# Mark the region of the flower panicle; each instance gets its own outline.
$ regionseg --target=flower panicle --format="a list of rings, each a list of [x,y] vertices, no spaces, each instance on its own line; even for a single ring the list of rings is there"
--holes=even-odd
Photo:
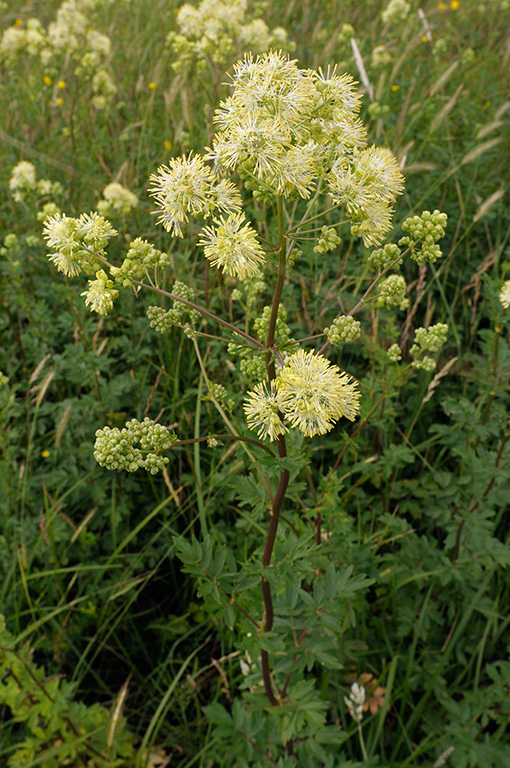
[[[310,437],[328,432],[341,417],[345,417],[353,421],[359,412],[359,391],[356,382],[321,355],[300,349],[287,358],[284,365],[278,372],[275,382],[272,382],[270,391],[262,384],[258,384],[247,396],[244,407],[249,428],[257,430],[259,436],[273,440],[286,429],[285,422],[299,429],[305,436]],[[276,418],[278,418],[281,426],[277,425]]]

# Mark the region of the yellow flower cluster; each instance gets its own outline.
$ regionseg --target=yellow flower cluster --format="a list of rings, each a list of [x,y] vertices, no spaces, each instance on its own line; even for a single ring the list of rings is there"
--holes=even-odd
[[[326,179],[333,200],[345,206],[354,234],[361,236],[366,245],[378,244],[391,226],[392,205],[397,194],[402,192],[403,180],[394,157],[386,150],[366,146],[366,132],[359,119],[360,99],[350,75],[338,75],[334,69],[326,72],[298,69],[296,62],[279,52],[272,52],[255,59],[250,54],[235,66],[231,96],[222,102],[214,117],[219,129],[207,156],[219,171],[238,171],[248,188],[263,199],[276,196],[309,198],[320,179]]]
[[[167,36],[167,44],[172,47],[174,56],[173,67],[176,71],[180,71],[189,63],[196,61],[201,63],[208,61],[223,65],[241,55],[246,50],[262,52],[272,48],[282,48],[288,45],[286,32],[281,26],[270,30],[262,19],[249,17],[247,0],[204,0],[196,7],[186,2],[177,12],[178,33],[172,32]]]
[[[287,431],[286,421],[292,426],[298,428],[306,437],[327,433],[342,416],[353,421],[359,412],[359,392],[356,382],[321,355],[300,349],[289,357],[269,388],[264,384],[259,384],[248,394],[244,407],[249,428],[256,430],[260,437],[274,440]]]

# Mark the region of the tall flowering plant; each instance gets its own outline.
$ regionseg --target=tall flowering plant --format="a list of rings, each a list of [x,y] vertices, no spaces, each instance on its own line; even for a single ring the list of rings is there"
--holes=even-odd
[[[201,322],[215,323],[227,348],[246,388],[243,405],[245,420],[228,417],[223,387],[210,384],[209,393],[227,426],[227,432],[188,439],[149,419],[129,421],[122,429],[106,427],[96,434],[95,457],[104,468],[157,473],[168,461],[168,452],[188,442],[205,441],[211,448],[227,438],[243,444],[264,489],[258,494],[248,482],[238,487],[270,512],[263,550],[240,565],[229,546],[179,537],[175,545],[187,571],[197,577],[207,609],[236,631],[243,651],[244,695],[229,713],[218,704],[206,708],[223,740],[235,741],[238,758],[283,766],[296,755],[304,766],[327,758],[328,745],[342,741],[338,727],[326,724],[326,705],[315,687],[314,667],[341,668],[341,639],[357,592],[371,582],[350,567],[339,571],[329,537],[322,532],[320,502],[311,520],[289,522],[290,535],[277,537],[284,504],[297,500],[292,487],[302,472],[310,474],[303,441],[332,432],[340,420],[357,421],[362,403],[359,382],[327,358],[333,346],[360,338],[363,326],[356,316],[367,306],[406,308],[408,302],[405,278],[397,271],[407,255],[422,265],[441,256],[437,242],[444,233],[446,216],[436,211],[407,219],[399,243],[382,244],[392,226],[393,206],[405,182],[394,157],[387,149],[368,145],[365,129],[359,118],[360,98],[350,76],[330,70],[303,70],[283,53],[271,52],[255,59],[250,54],[235,65],[230,94],[215,112],[216,135],[204,155],[192,154],[171,160],[152,175],[150,191],[157,205],[158,222],[175,238],[183,238],[194,220],[204,222],[196,240],[210,265],[237,282],[236,295],[247,294],[247,306],[256,294],[267,289],[272,298],[260,316],[240,327],[201,305],[192,288],[178,279],[170,292],[161,287],[160,277],[170,264],[169,257],[141,238],[133,241],[123,262],[115,266],[107,256],[108,240],[117,234],[109,222],[97,212],[73,218],[58,214],[46,220],[44,233],[56,268],[72,277],[83,271],[93,276],[83,296],[93,312],[108,314],[121,288],[147,289],[172,302],[168,309],[158,305],[148,309],[149,324],[159,333],[178,325],[193,342],[205,380],[209,382],[200,349],[200,337],[212,338]],[[352,298],[350,310],[339,316],[317,336],[291,339],[285,302],[289,273],[299,272],[303,250],[312,243],[314,252],[336,259],[344,226],[370,251],[363,274],[368,276],[366,285]],[[445,340],[447,328],[440,324],[421,330],[412,349],[410,367],[430,369],[436,364],[432,355]],[[257,210],[266,210],[263,223],[256,227],[248,215],[248,194]],[[396,343],[387,352],[396,366],[402,354]]]

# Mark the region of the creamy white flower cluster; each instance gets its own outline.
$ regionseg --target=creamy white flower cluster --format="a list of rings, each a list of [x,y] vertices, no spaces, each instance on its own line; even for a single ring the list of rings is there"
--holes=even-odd
[[[448,325],[439,323],[427,328],[417,328],[415,334],[415,342],[410,349],[410,354],[414,359],[411,365],[417,369],[422,369],[428,371],[432,371],[436,366],[436,360],[429,355],[424,355],[424,352],[437,353],[446,340],[448,331]]]
[[[249,55],[235,65],[231,96],[222,102],[215,116],[219,131],[207,156],[219,172],[238,171],[247,187],[252,188],[255,196],[272,199],[276,196],[309,198],[320,178],[326,181],[328,191],[334,201],[345,206],[353,233],[362,237],[366,245],[378,244],[391,225],[392,205],[396,196],[402,192],[403,180],[394,157],[385,149],[366,146],[366,132],[359,118],[360,98],[349,75],[338,75],[335,69],[325,72],[299,69],[294,61],[281,53],[271,52],[256,59]]]
[[[83,76],[90,80],[92,89],[92,105],[98,109],[104,108],[116,92],[116,86],[107,67],[107,63],[111,49],[111,39],[91,26],[90,14],[98,4],[98,0],[64,0],[56,12],[55,20],[49,23],[47,28],[36,18],[31,18],[24,24],[17,21],[15,25],[5,30],[0,37],[0,63],[7,65],[14,64],[20,55],[26,54],[39,58],[47,72],[61,72],[63,64],[68,60],[72,61],[73,71],[76,76]],[[47,74],[47,79],[51,84],[51,77]]]
[[[98,201],[96,208],[99,213],[104,216],[110,216],[114,214],[125,216],[131,212],[133,208],[138,207],[138,200],[137,196],[118,182],[113,182],[104,187],[102,199]]]
[[[119,291],[113,288],[114,284],[102,268],[95,273],[96,280],[89,280],[89,289],[80,294],[85,297],[85,305],[90,307],[91,311],[97,312],[98,314],[105,315],[113,309],[113,305],[114,299],[118,296]]]
[[[510,279],[503,284],[503,286],[500,291],[499,296],[500,303],[502,304],[503,308],[508,309],[510,306]]]
[[[58,182],[53,182],[48,179],[37,179],[36,167],[31,163],[27,161],[20,161],[12,170],[9,182],[9,186],[13,199],[18,202],[26,200],[32,193],[42,197],[52,195],[56,196],[62,194],[62,185]]]
[[[406,19],[409,13],[411,6],[406,0],[390,0],[390,1],[384,10],[381,16],[383,23],[397,23]]]
[[[269,385],[265,383],[259,383],[248,393],[244,406],[248,427],[256,431],[261,438],[268,437],[272,441],[289,430],[284,421],[299,429],[305,436],[310,437],[330,431],[339,418],[345,417],[353,421],[359,411],[359,393],[356,382],[321,355],[300,349],[287,358],[284,365],[277,373],[276,380]]]
[[[25,25],[17,23],[3,31],[0,37],[0,63],[7,65],[12,64],[20,54],[26,52],[31,55],[40,56],[47,46],[45,30],[43,26],[39,20],[35,18],[30,18]]]
[[[54,252],[48,257],[56,266],[58,270],[71,277],[79,274],[82,270],[88,274],[92,274],[101,268],[106,257],[105,248],[109,239],[117,234],[109,222],[95,211],[90,214],[83,214],[77,218],[70,217],[59,213],[47,219],[43,230],[43,235],[47,242],[48,247]]]
[[[348,697],[344,697],[344,701],[351,716],[357,723],[361,723],[362,717],[363,719],[364,706],[366,699],[366,691],[363,685],[361,685],[356,682],[353,683]]]
[[[288,46],[286,31],[281,26],[270,30],[262,19],[249,17],[247,0],[203,0],[197,7],[187,3],[180,8],[177,14],[178,33],[172,32],[167,36],[167,43],[172,49],[175,59],[172,64],[175,71],[180,71],[191,63],[204,64],[206,60],[223,65],[249,50],[259,54],[271,48],[284,48]]]
[[[209,167],[200,156],[192,154],[171,160],[169,166],[162,166],[152,175],[150,192],[156,199],[160,222],[172,235],[183,236],[183,226],[191,217],[206,218],[215,215],[213,223],[202,231],[200,242],[209,261],[229,275],[243,279],[255,276],[266,259],[257,234],[241,212],[242,201],[238,189],[223,176],[236,170],[255,196],[272,201],[278,196],[308,198],[320,182],[326,182],[326,190],[336,203],[344,206],[354,234],[360,236],[366,245],[377,245],[391,226],[393,201],[403,188],[403,180],[394,157],[385,149],[365,146],[365,130],[359,119],[360,99],[350,75],[338,75],[334,69],[326,73],[299,69],[296,63],[280,52],[271,52],[254,59],[250,54],[235,65],[231,96],[221,103],[215,117],[219,130],[205,159],[213,161],[214,168]],[[340,241],[338,234],[326,226],[319,239],[320,252],[331,249]]]
[[[96,431],[96,438],[94,446],[94,457],[99,464],[108,469],[123,469],[129,472],[135,472],[142,467],[154,475],[169,462],[168,457],[162,456],[160,452],[169,450],[177,439],[176,435],[165,427],[146,417],[142,422],[135,419],[128,421],[123,429],[105,427]],[[141,447],[134,447],[137,443]]]

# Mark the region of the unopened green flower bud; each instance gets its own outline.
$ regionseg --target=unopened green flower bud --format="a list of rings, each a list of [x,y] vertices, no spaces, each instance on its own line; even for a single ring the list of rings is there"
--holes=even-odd
[[[400,361],[402,357],[402,354],[399,346],[396,342],[388,348],[387,353],[388,357],[392,363],[396,363]]]
[[[313,250],[317,253],[325,253],[333,250],[341,243],[341,239],[337,233],[335,227],[322,226],[321,234],[316,245]]]
[[[339,344],[343,341],[347,342],[351,342],[357,339],[361,334],[361,323],[349,315],[343,315],[336,318],[330,327],[324,329],[324,333],[329,342],[334,345]]]
[[[379,285],[379,289],[377,297],[377,305],[389,307],[392,306],[400,306],[408,301],[406,294],[406,284],[403,276],[394,274],[384,279]]]
[[[403,259],[399,258],[401,252],[399,246],[395,244],[386,244],[384,247],[376,249],[371,253],[367,260],[367,262],[371,269],[379,273],[391,265],[396,269],[401,265]]]

